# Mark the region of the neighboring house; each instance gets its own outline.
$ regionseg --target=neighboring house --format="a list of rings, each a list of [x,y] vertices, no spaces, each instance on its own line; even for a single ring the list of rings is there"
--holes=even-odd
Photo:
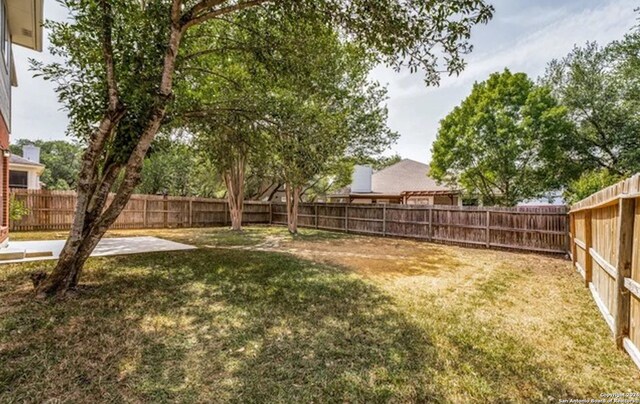
[[[519,203],[517,206],[557,206],[566,205],[566,201],[565,201],[561,191],[554,191],[549,193],[543,197],[534,199],[527,200]]]
[[[45,169],[44,165],[40,163],[40,148],[32,145],[25,145],[23,148],[23,157],[12,154],[9,159],[9,187],[14,188],[36,190],[41,189],[40,177]]]
[[[9,221],[9,135],[11,131],[11,86],[17,86],[17,81],[11,47],[13,43],[37,51],[42,51],[43,0],[0,0],[0,53],[1,57],[0,68],[0,148],[2,152],[0,159],[0,205],[1,209],[0,220],[0,245],[6,245],[8,237]]]
[[[353,180],[351,186],[341,190],[335,194],[329,195],[329,202],[354,203],[390,203],[413,204],[446,205],[462,205],[461,191],[437,184],[435,180],[429,177],[429,165],[409,159],[405,159],[395,164],[374,173],[370,167],[362,166],[356,166],[354,171]]]

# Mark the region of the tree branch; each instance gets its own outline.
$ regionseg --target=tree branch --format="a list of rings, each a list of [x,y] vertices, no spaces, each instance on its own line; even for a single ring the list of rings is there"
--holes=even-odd
[[[211,8],[224,3],[220,0],[205,0],[197,4],[181,19],[181,26],[182,32],[184,32],[193,26],[222,15],[229,14],[233,12],[256,6],[271,0],[249,0],[225,7],[217,9],[211,10]],[[193,13],[191,12],[197,9],[197,12]]]
[[[112,32],[113,18],[111,5],[109,0],[101,0],[101,3],[103,11],[103,25],[102,23],[103,37],[102,41],[103,49],[103,54],[105,65],[106,76],[108,96],[108,110],[113,113],[119,109],[119,103],[120,103],[117,86],[113,53]]]
[[[220,78],[232,84],[238,88],[240,88],[243,86],[238,81],[233,79],[230,77],[224,75],[213,70],[208,69],[199,67],[185,67],[181,70],[187,71],[192,70],[190,71],[195,71],[212,75],[213,76]]]

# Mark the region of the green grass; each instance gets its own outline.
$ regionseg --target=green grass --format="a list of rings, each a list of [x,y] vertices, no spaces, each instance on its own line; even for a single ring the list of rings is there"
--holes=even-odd
[[[27,277],[30,270],[52,267],[50,262],[0,266],[0,402],[161,402],[553,402],[560,398],[598,398],[601,393],[640,391],[639,372],[626,355],[616,350],[604,323],[588,295],[566,262],[552,258],[311,231],[292,239],[280,228],[254,227],[239,235],[220,229],[161,231],[168,238],[203,245],[199,250],[92,259],[88,262],[80,295],[65,300],[43,302],[34,300]],[[232,246],[273,245],[274,239],[290,253],[219,249],[204,246]],[[411,253],[415,261],[409,274],[398,273],[396,255],[406,261]],[[331,251],[333,256],[300,257],[296,252],[314,249]],[[374,260],[356,259],[346,254],[360,251],[388,256]],[[395,268],[392,277],[383,271],[386,266]],[[115,232],[121,236],[136,232]]]

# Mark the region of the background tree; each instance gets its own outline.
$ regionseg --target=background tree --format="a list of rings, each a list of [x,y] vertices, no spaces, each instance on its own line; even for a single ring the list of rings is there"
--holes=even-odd
[[[46,166],[40,178],[46,189],[55,190],[74,190],[76,186],[82,152],[82,148],[78,143],[61,140],[50,141],[44,140],[37,140],[19,139],[10,146],[11,153],[17,155],[22,156],[22,147],[29,144],[32,144],[40,148],[40,162]]]
[[[206,170],[201,169],[204,162],[195,149],[190,143],[191,139],[178,139],[174,136],[160,136],[154,141],[147,156],[144,161],[141,176],[141,181],[135,191],[136,193],[151,194],[163,194],[175,196],[215,196],[220,193],[223,187],[220,181],[211,174],[211,166]]]
[[[612,173],[605,168],[582,172],[579,178],[570,182],[564,193],[565,201],[569,204],[573,204],[603,189],[624,179],[624,177]]]
[[[398,68],[404,65],[413,70],[423,69],[427,83],[437,83],[441,71],[456,73],[464,69],[463,54],[470,50],[468,41],[472,27],[491,18],[492,8],[480,0],[418,0],[407,2],[396,0],[371,1],[367,0],[283,0],[275,2],[259,0],[151,0],[142,2],[130,0],[59,0],[70,10],[71,18],[63,22],[49,22],[51,53],[64,59],[65,63],[33,64],[45,79],[58,83],[57,92],[70,117],[69,132],[87,142],[77,184],[78,195],[74,223],[53,273],[37,286],[39,296],[63,293],[76,286],[84,263],[108,228],[117,218],[139,182],[144,158],[166,115],[168,106],[173,100],[174,79],[181,80],[181,73],[175,65],[182,46],[195,39],[189,30],[201,24],[225,24],[227,17],[253,7],[262,7],[268,15],[286,16],[289,23],[294,24],[302,20],[316,20],[340,30],[344,37],[357,38],[376,54],[377,59]],[[186,58],[209,52],[221,52],[214,41],[194,54],[180,55]],[[107,195],[120,178],[113,200],[107,206]]]
[[[566,110],[555,101],[548,88],[536,86],[524,73],[513,74],[506,69],[503,73],[494,73],[484,82],[474,84],[471,94],[441,122],[437,138],[432,149],[431,175],[438,180],[463,188],[467,194],[480,195],[484,204],[512,206],[523,200],[537,197],[559,186],[556,167],[553,163],[561,152],[560,145],[566,133],[572,129],[566,118]]]
[[[604,186],[610,185],[607,181],[615,182],[640,170],[640,83],[638,79],[640,75],[640,34],[634,32],[625,36],[623,40],[614,42],[604,47],[600,47],[595,43],[589,43],[583,47],[577,47],[563,59],[554,60],[549,64],[543,82],[553,88],[553,93],[568,110],[568,116],[574,124],[574,129],[565,136],[562,146],[564,153],[557,158],[560,166],[571,168],[573,175],[568,177],[566,183],[570,189],[584,189],[584,183],[599,183]],[[579,184],[570,183],[580,175]],[[581,192],[572,195],[569,189],[568,197],[572,199]],[[586,174],[592,170],[594,174]]]

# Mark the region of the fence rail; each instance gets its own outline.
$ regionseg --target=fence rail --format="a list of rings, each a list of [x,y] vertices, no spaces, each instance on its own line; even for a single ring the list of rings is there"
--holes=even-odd
[[[599,309],[612,332],[618,346],[626,350],[639,368],[640,365],[640,173],[635,176],[596,193],[572,206],[570,213],[570,253],[573,264],[589,289]]]
[[[552,206],[546,207],[495,208],[417,205],[301,204],[299,208],[299,226],[353,233],[411,238],[443,243],[490,248],[500,248],[549,253],[566,253],[568,246],[568,221],[565,207]],[[217,199],[157,196],[153,195],[133,195],[112,228],[121,229],[197,227],[228,225],[230,220],[226,201]],[[21,220],[11,223],[11,231],[56,230],[68,230],[72,223],[77,195],[72,191],[50,191],[12,190],[12,195],[24,202],[30,213]],[[244,206],[243,223],[286,224],[286,206],[281,203],[255,202],[247,201]]]

